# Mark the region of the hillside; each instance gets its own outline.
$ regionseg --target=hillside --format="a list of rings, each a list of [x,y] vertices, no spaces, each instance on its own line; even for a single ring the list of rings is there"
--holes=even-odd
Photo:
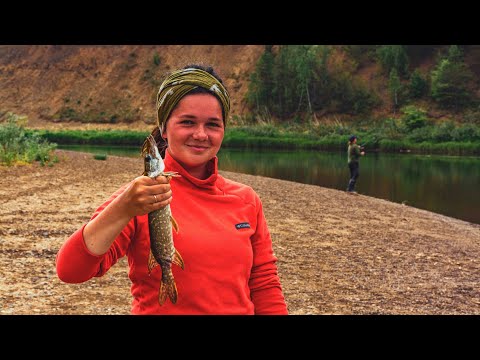
[[[161,81],[167,72],[190,63],[212,64],[224,81],[231,94],[232,102],[232,116],[245,115],[248,111],[244,98],[248,88],[249,78],[264,50],[264,45],[172,45],[162,46],[140,45],[89,45],[85,46],[69,45],[2,45],[0,49],[0,120],[7,111],[29,116],[29,127],[47,128],[56,127],[71,127],[90,128],[89,123],[96,123],[94,127],[137,128],[147,128],[155,122],[155,96]],[[364,56],[357,63],[354,76],[366,84],[382,100],[373,112],[375,116],[391,116],[391,102],[387,87],[388,81],[379,64]],[[434,66],[436,54],[432,49],[431,52],[412,52],[411,67],[417,67],[425,74]],[[469,45],[465,53],[465,61],[478,80],[480,76],[480,46]],[[421,104],[429,110],[429,114],[438,119],[453,116],[444,111],[440,111],[428,101]],[[343,51],[338,51],[334,62],[353,63]],[[330,118],[336,114],[327,114]],[[322,118],[321,112],[317,117]]]
[[[77,118],[83,123],[89,122],[90,118],[101,116],[106,123],[130,122],[140,122],[153,124],[155,119],[155,97],[161,80],[166,72],[190,63],[203,63],[213,65],[232,94],[232,114],[240,114],[245,110],[242,99],[247,89],[247,81],[264,46],[237,45],[195,46],[180,45],[158,46],[65,46],[49,45],[47,46],[0,46],[0,110],[2,114],[9,111],[28,116],[32,123],[59,122],[66,115]]]

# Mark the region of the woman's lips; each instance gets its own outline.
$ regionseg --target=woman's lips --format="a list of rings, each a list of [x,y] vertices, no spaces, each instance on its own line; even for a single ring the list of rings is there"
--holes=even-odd
[[[195,151],[200,152],[204,151],[208,149],[209,148],[204,146],[190,145],[186,145],[190,148]]]

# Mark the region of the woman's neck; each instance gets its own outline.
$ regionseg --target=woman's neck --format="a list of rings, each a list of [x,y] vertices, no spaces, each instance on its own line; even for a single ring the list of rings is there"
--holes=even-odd
[[[192,176],[196,178],[201,180],[205,180],[209,175],[208,173],[206,164],[196,167],[189,167],[184,164],[180,162],[178,163]]]

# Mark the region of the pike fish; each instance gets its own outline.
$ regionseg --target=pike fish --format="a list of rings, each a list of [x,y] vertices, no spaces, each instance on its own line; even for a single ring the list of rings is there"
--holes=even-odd
[[[184,263],[181,256],[174,246],[173,241],[172,226],[178,234],[179,229],[178,225],[171,213],[170,204],[158,210],[151,211],[148,215],[148,220],[150,236],[150,250],[148,262],[148,273],[150,274],[155,266],[160,265],[162,272],[158,300],[160,305],[163,305],[168,297],[174,305],[177,301],[178,295],[176,283],[171,268],[173,263],[184,269]],[[160,175],[166,176],[169,181],[172,177],[181,176],[176,172],[164,172],[165,166],[153,136],[149,135],[142,148],[142,155],[144,158],[144,171],[143,175],[154,178]]]

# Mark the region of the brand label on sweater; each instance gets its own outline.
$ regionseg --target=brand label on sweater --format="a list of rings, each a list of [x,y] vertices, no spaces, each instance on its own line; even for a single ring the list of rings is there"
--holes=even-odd
[[[244,223],[239,223],[235,225],[236,229],[239,230],[245,228],[250,228],[250,224],[247,222],[242,222]]]

